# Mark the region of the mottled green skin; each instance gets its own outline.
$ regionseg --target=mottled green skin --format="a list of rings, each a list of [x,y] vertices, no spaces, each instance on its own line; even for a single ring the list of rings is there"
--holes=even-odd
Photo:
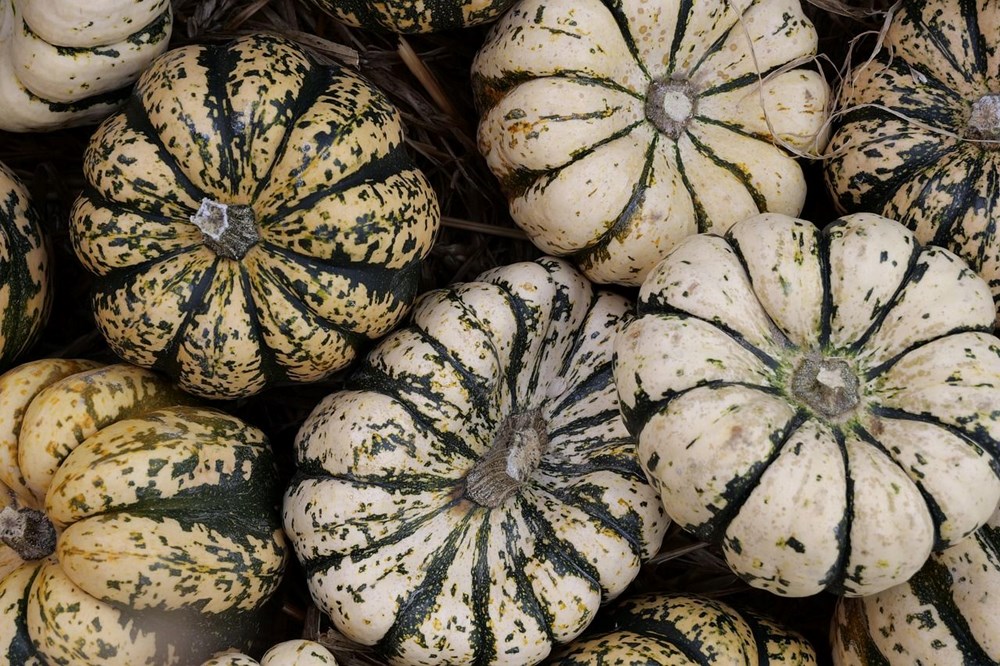
[[[29,199],[26,189],[7,168],[0,164],[0,309],[0,370],[4,370],[33,343],[48,317],[51,304],[51,289],[48,278],[49,268],[47,242],[43,236],[39,218]]]
[[[412,0],[393,0],[372,2],[368,0],[311,0],[316,6],[352,26],[398,33],[426,33],[457,29],[487,23],[495,19],[513,4],[515,0],[426,0],[419,2]]]
[[[685,594],[654,594],[631,598],[610,610],[582,637],[563,650],[550,662],[551,666],[643,666],[679,664],[770,666],[809,666],[818,663],[813,648],[803,637],[753,613],[743,613],[722,602]]]
[[[318,66],[295,44],[269,36],[251,36],[224,46],[187,47],[164,54],[141,78],[124,112],[107,120],[96,132],[84,158],[88,184],[73,210],[72,237],[78,257],[96,275],[94,305],[97,324],[114,351],[133,364],[165,371],[178,379],[184,389],[206,398],[235,398],[253,394],[272,384],[319,380],[349,363],[365,340],[382,336],[403,316],[416,295],[421,261],[432,245],[439,221],[438,202],[427,180],[405,154],[399,113],[378,90],[345,69]],[[198,224],[199,210],[206,201],[245,212],[257,227],[252,241],[226,252]]]

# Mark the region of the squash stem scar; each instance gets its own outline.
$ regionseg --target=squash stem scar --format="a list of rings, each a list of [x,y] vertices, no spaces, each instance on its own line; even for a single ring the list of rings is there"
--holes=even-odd
[[[532,410],[510,415],[501,423],[490,449],[471,469],[466,478],[466,496],[478,504],[488,508],[497,508],[518,491],[538,467],[542,455],[548,443],[547,424],[539,408]]]
[[[966,130],[966,136],[973,139],[995,142],[1000,140],[1000,94],[988,94],[979,98],[972,106]],[[997,149],[1000,145],[996,143],[980,144],[985,149]]]
[[[237,260],[242,259],[250,249],[261,239],[253,210],[250,206],[238,204],[224,204],[206,197],[202,200],[199,211],[189,219],[203,232],[205,244],[218,255]]]
[[[26,561],[43,559],[54,553],[57,537],[56,532],[51,522],[43,511],[25,507],[17,508],[6,506],[0,512],[0,541],[16,552],[21,559]]]
[[[816,353],[809,353],[801,359],[792,374],[790,390],[793,396],[815,413],[830,418],[836,418],[854,410],[860,402],[859,388],[860,384],[857,374],[846,360],[837,358],[826,358]]]
[[[675,79],[659,79],[651,83],[647,91],[645,107],[645,114],[647,118],[657,129],[673,139],[678,139],[695,113],[695,98],[692,86],[686,81]]]

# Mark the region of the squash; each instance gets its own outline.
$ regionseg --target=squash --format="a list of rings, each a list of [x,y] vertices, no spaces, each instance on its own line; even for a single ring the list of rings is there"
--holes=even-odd
[[[630,666],[706,664],[738,664],[804,666],[817,664],[815,651],[803,637],[755,613],[739,611],[725,603],[693,595],[672,593],[640,595],[622,602],[596,622],[587,635],[565,648],[550,662],[550,666]]]
[[[337,666],[337,662],[334,656],[321,644],[314,641],[297,639],[285,641],[274,646],[267,651],[259,662],[244,654],[238,653],[233,653],[214,658],[206,662],[201,666]]]
[[[996,28],[1000,19],[1000,7],[995,3],[962,3],[943,0],[905,0],[895,11],[880,51],[850,74],[837,106],[843,109],[829,146],[825,174],[828,187],[840,211],[873,211],[898,220],[914,231],[919,242],[943,246],[957,254],[990,283],[995,301],[1000,298],[1000,248],[995,219],[1000,197],[996,168],[996,151],[1000,144],[1000,84],[994,55],[1000,43]]]
[[[516,0],[316,0],[312,1],[317,7],[351,26],[400,33],[424,33],[458,29],[483,24],[494,20]]]
[[[41,360],[17,367],[0,377],[0,565],[0,653],[5,663],[38,666],[91,666],[98,664],[169,666],[199,663],[225,647],[251,648],[266,620],[266,604],[281,579],[287,555],[276,505],[281,494],[273,458],[264,433],[222,412],[190,405],[190,398],[149,371],[125,365],[98,366],[88,361]]]
[[[763,210],[798,215],[807,192],[801,168],[784,145],[805,153],[822,144],[829,88],[820,73],[794,66],[817,51],[817,35],[796,0],[698,0],[691,2],[586,0],[558,3],[547,0],[522,0],[495,25],[473,63],[473,87],[482,115],[478,132],[479,147],[508,198],[513,219],[543,252],[573,259],[590,279],[600,282],[637,285],[682,237],[701,231],[723,232],[733,223]]]
[[[7,369],[15,359],[32,345],[48,318],[52,299],[48,243],[43,235],[39,217],[31,204],[27,190],[8,168],[0,163],[0,318],[0,369]]]
[[[667,525],[659,501],[637,464],[635,444],[621,421],[611,374],[611,341],[632,310],[626,298],[596,289],[566,262],[547,258],[489,270],[476,280],[423,295],[408,326],[388,336],[364,359],[345,389],[323,399],[301,427],[295,445],[298,469],[284,499],[284,525],[306,574],[313,601],[351,641],[370,646],[391,664],[536,664],[557,644],[573,639],[592,620],[600,604],[619,595],[638,572],[639,564],[657,552]]]
[[[832,626],[833,657],[836,666],[883,664],[890,666],[967,664],[994,666],[1000,663],[1000,510],[985,525],[971,537],[944,551],[933,554],[923,568],[907,582],[871,597],[840,600]]]
[[[258,34],[221,46],[190,46],[167,52],[141,77],[125,110],[101,124],[84,153],[88,184],[72,209],[71,234],[77,256],[96,277],[93,304],[97,325],[116,354],[135,365],[167,371],[186,390],[203,397],[234,398],[252,395],[275,383],[316,381],[347,365],[366,341],[383,335],[403,317],[416,294],[421,260],[429,251],[439,224],[438,202],[426,178],[406,157],[398,111],[375,88],[343,68],[318,66],[298,46],[279,38]]]
[[[155,57],[166,50],[172,30],[171,3],[167,0],[0,0],[0,130],[20,132],[43,131],[98,122],[122,104],[128,96],[128,88]]]
[[[987,284],[953,254],[938,247],[922,247],[902,224],[873,214],[845,216],[820,231],[809,222],[766,213],[736,224],[724,237],[706,234],[687,238],[649,276],[640,291],[639,316],[617,339],[615,377],[626,422],[639,441],[639,457],[673,520],[705,540],[720,544],[731,569],[751,584],[781,595],[802,596],[826,590],[846,596],[871,595],[909,579],[933,551],[960,542],[987,521],[1000,499],[1000,342],[992,335],[993,305]]]

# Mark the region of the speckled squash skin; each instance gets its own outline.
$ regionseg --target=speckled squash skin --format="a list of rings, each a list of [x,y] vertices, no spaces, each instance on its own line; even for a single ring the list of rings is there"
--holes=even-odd
[[[479,146],[509,199],[511,216],[543,252],[573,259],[592,281],[636,286],[682,237],[701,231],[723,232],[733,223],[763,210],[798,215],[807,191],[800,165],[776,140],[803,152],[821,148],[829,90],[820,73],[791,65],[816,52],[817,34],[796,0],[621,0],[582,0],[571,2],[521,0],[495,25],[473,64],[473,85],[482,115],[478,133]]]
[[[48,244],[43,234],[38,215],[31,203],[27,190],[8,168],[0,163],[0,318],[0,370],[8,368],[16,358],[30,347],[48,318],[52,300]]]
[[[121,105],[128,96],[128,88],[155,57],[166,50],[172,30],[172,12],[169,0],[0,0],[0,130],[19,132],[45,131],[98,122]]]
[[[1000,342],[992,335],[993,305],[987,284],[953,254],[937,247],[920,247],[912,233],[896,222],[869,213],[844,217],[820,231],[809,222],[766,213],[736,224],[725,236],[699,235],[685,240],[648,277],[641,290],[637,318],[617,339],[615,377],[627,426],[638,437],[640,462],[660,490],[668,515],[694,534],[721,545],[731,569],[751,584],[782,595],[803,596],[826,590],[848,596],[873,594],[903,582],[919,570],[931,552],[963,540],[990,517],[1000,498]]]
[[[933,665],[994,666],[1000,663],[1000,510],[985,525],[971,537],[944,551],[933,554],[924,567],[906,583],[874,596],[840,601],[832,627],[833,657],[836,666],[909,666],[913,664]]]
[[[346,69],[316,66],[297,45],[271,36],[248,36],[224,46],[190,46],[167,52],[142,76],[125,110],[100,125],[84,156],[88,185],[75,204],[70,231],[78,258],[97,276],[93,302],[97,324],[114,351],[128,361],[175,375],[184,389],[205,397],[233,398],[251,395],[274,383],[317,381],[348,364],[364,341],[383,335],[403,317],[416,294],[420,262],[431,247],[440,221],[437,200],[427,180],[406,156],[398,112],[381,93]]]
[[[89,361],[43,360],[19,366],[0,377],[0,506],[41,511],[58,535],[52,554],[23,560],[8,540],[0,544],[0,663],[39,666],[93,666],[97,664],[126,664],[130,666],[187,666],[231,646],[249,650],[262,629],[265,604],[281,580],[287,552],[277,510],[280,496],[272,454],[263,433],[219,411],[192,406],[190,397],[150,371],[122,364],[101,367]]]
[[[620,296],[597,290],[565,261],[547,258],[486,271],[475,281],[424,294],[409,325],[386,338],[363,362],[345,390],[324,398],[305,422],[296,439],[298,471],[284,498],[284,525],[307,575],[313,599],[347,637],[375,648],[391,664],[529,665],[541,661],[555,644],[572,640],[592,620],[600,604],[620,594],[637,573],[640,563],[657,552],[667,525],[658,498],[637,464],[634,442],[621,421],[611,375],[612,340],[630,315],[631,304]]]
[[[959,255],[989,282],[995,299],[1000,299],[1000,249],[996,221],[1000,193],[1000,5],[990,2],[970,3],[935,0],[905,0],[897,10],[884,39],[884,49],[851,73],[839,102],[847,111],[838,121],[829,146],[825,173],[828,187],[841,211],[874,211],[899,220],[914,231],[920,242],[944,246]]]
[[[814,649],[804,638],[757,614],[738,611],[725,603],[685,594],[654,594],[640,596],[624,601],[606,615],[583,637],[564,649],[550,662],[551,666],[692,666],[696,664],[726,666],[741,664],[760,666],[810,666],[817,663]]]
[[[269,649],[261,658],[260,662],[244,654],[228,654],[207,661],[201,666],[339,666],[334,655],[321,644],[313,641],[299,639],[286,641],[278,644]]]
[[[425,33],[452,30],[483,24],[494,20],[516,1],[513,0],[311,0],[316,6],[349,25],[398,33]]]

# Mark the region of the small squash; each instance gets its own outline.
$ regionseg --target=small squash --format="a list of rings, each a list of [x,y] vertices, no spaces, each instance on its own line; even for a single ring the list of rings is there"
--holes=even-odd
[[[128,95],[128,88],[156,56],[166,50],[172,29],[171,3],[167,0],[0,0],[0,130],[23,132],[48,130],[97,122],[121,105]]]
[[[816,52],[817,34],[796,0],[700,0],[668,3],[643,0],[521,0],[493,28],[472,66],[474,89],[482,115],[477,136],[481,150],[508,197],[512,218],[545,253],[572,258],[592,280],[636,286],[682,237],[701,231],[724,232],[732,223],[762,211],[799,214],[807,191],[801,168],[782,143],[805,152],[821,145],[829,87],[819,73],[792,65]]]
[[[4,663],[44,666],[92,666],[96,664],[126,664],[130,666],[188,666],[230,646],[249,649],[263,627],[265,604],[281,580],[287,554],[276,505],[280,496],[273,456],[262,432],[218,411],[190,406],[190,398],[151,372],[126,365],[99,367],[88,361],[43,360],[19,366],[0,377],[0,568],[0,643]]]
[[[895,10],[880,51],[850,73],[838,104],[844,111],[831,138],[825,172],[828,187],[842,212],[871,211],[896,219],[914,231],[919,242],[943,246],[959,255],[991,285],[994,299],[1000,302],[1000,243],[996,221],[1000,198],[1000,176],[997,157],[1000,146],[1000,80],[995,55],[1000,46],[1000,4],[993,2],[967,3],[948,0],[903,0]]]
[[[214,658],[206,662],[201,666],[337,666],[338,664],[333,654],[321,644],[313,641],[299,639],[286,641],[272,647],[265,653],[259,662],[247,655],[238,653],[228,654]]]
[[[493,21],[516,0],[311,0],[319,8],[351,26],[401,33],[425,33],[464,28]]]
[[[972,664],[979,666],[1000,666],[1000,510],[985,525],[971,537],[948,549],[934,554],[923,568],[906,583],[870,597],[840,600],[833,623],[833,655],[836,666],[865,666],[876,663],[890,666]]]
[[[987,284],[950,251],[918,245],[912,233],[896,222],[869,213],[847,216],[819,231],[812,223],[767,213],[736,224],[724,237],[705,234],[686,239],[650,275],[640,291],[639,316],[617,339],[615,376],[627,425],[639,441],[639,460],[661,493],[667,513],[690,532],[721,545],[730,567],[751,584],[782,595],[803,596],[826,590],[849,596],[873,594],[909,579],[933,551],[959,542],[986,522],[1000,498],[1000,342],[992,335],[993,305]]]
[[[439,223],[438,202],[426,178],[406,156],[399,114],[379,91],[343,68],[318,66],[297,46],[279,38],[260,35],[243,38],[224,46],[189,46],[166,53],[141,77],[125,110],[100,125],[84,156],[88,184],[74,206],[70,232],[78,258],[97,276],[93,302],[97,324],[113,350],[127,361],[176,375],[182,388],[201,396],[227,399],[251,395],[274,383],[316,381],[349,364],[364,341],[383,335],[403,317],[416,294],[421,260],[430,249]]]
[[[667,524],[657,497],[637,464],[635,444],[622,423],[611,377],[611,342],[632,309],[626,298],[597,290],[566,262],[548,258],[487,271],[475,281],[425,294],[415,309],[411,325],[388,336],[364,361],[345,390],[326,397],[307,419],[295,439],[298,471],[284,498],[284,525],[306,573],[312,597],[345,636],[371,646],[392,664],[503,664],[523,666],[541,661],[554,645],[573,639],[594,617],[601,603],[619,595],[660,546]]]
[[[51,304],[50,271],[48,245],[42,231],[39,218],[23,185],[9,169],[0,163],[0,319],[0,369],[5,369],[33,343],[47,320]]]
[[[709,664],[753,664],[757,666],[812,666],[817,663],[815,651],[803,637],[755,613],[739,611],[726,603],[685,594],[650,594],[629,599],[619,604],[595,624],[586,635],[565,648],[550,662],[550,666],[631,666]]]

